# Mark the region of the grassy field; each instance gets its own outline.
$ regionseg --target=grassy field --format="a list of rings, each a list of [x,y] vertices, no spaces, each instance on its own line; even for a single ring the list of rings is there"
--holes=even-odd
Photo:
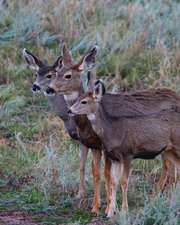
[[[71,224],[93,224],[142,225],[180,225],[180,186],[175,188],[168,186],[164,194],[153,197],[156,192],[155,188],[161,169],[161,162],[157,159],[153,161],[136,161],[133,167],[128,196],[130,208],[129,215],[119,214],[115,221],[109,221],[104,217],[105,201],[102,195],[102,206],[100,216],[96,219],[90,212],[92,200],[92,179],[90,170],[91,158],[89,153],[86,171],[87,183],[87,195],[86,202],[83,208],[77,208],[78,201],[76,197],[79,180],[79,167],[78,146],[68,136],[64,130],[62,122],[50,111],[45,97],[41,94],[33,95],[30,89],[34,78],[31,72],[27,68],[22,56],[22,48],[27,48],[44,61],[52,64],[59,55],[59,43],[65,41],[72,51],[73,57],[77,58],[95,44],[99,45],[99,52],[95,69],[96,75],[105,81],[109,91],[115,92],[125,90],[164,86],[171,88],[180,93],[180,33],[179,29],[180,13],[180,1],[176,0],[98,0],[90,0],[86,1],[78,0],[53,0],[49,1],[43,0],[6,0],[4,4],[0,0],[0,176],[0,222],[3,221],[4,215],[16,217],[16,213],[21,213],[22,217],[30,216],[30,220],[42,225]],[[102,177],[102,193],[104,193],[103,181]]]

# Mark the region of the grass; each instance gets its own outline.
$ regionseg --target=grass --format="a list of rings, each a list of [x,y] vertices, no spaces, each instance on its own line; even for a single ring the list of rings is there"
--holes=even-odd
[[[178,25],[180,14],[179,1],[161,0],[144,1],[136,0],[114,0],[84,1],[66,0],[60,1],[54,0],[44,3],[40,0],[14,1],[16,0],[7,1],[8,6],[1,5],[0,10],[0,152],[0,172],[1,176],[0,185],[0,207],[1,211],[12,210],[22,210],[32,214],[34,221],[38,221],[42,224],[56,224],[60,223],[75,224],[85,224],[92,220],[93,216],[90,212],[92,197],[92,181],[90,173],[90,166],[91,156],[89,155],[86,172],[88,196],[85,209],[77,209],[77,201],[75,197],[77,193],[79,180],[79,171],[78,146],[68,136],[64,130],[62,122],[50,112],[47,101],[42,94],[33,95],[30,90],[34,78],[31,72],[27,69],[22,56],[22,49],[26,47],[46,62],[53,63],[59,54],[59,42],[66,41],[72,52],[73,57],[77,58],[96,43],[100,47],[95,67],[97,77],[101,77],[106,83],[109,91],[117,91],[127,89],[138,89],[161,86],[167,86],[180,93],[180,81],[179,77],[180,67],[180,36]],[[162,196],[157,196],[156,200],[150,200],[146,197],[155,192],[154,186],[161,170],[161,164],[160,160],[148,161],[136,161],[133,166],[134,172],[130,183],[129,194],[130,213],[128,217],[122,214],[112,223],[123,224],[142,224],[140,225],[163,224],[178,225],[178,190],[170,190]],[[103,208],[105,208],[104,195],[100,217],[108,223],[103,217]],[[102,194],[104,192],[102,184]]]
[[[52,198],[48,204],[44,200],[43,193],[39,191],[33,183],[29,181],[28,185],[26,182],[23,187],[19,188],[13,188],[10,185],[9,188],[3,189],[1,187],[0,200],[0,209],[1,213],[9,211],[21,211],[27,213],[32,217],[33,221],[38,222],[41,224],[57,224],[61,223],[66,224],[72,224],[76,223],[81,224],[86,224],[92,220],[93,216],[90,212],[89,198],[85,199],[87,200],[86,206],[82,209],[78,209],[76,206],[78,201],[75,197],[71,196],[67,193],[63,193],[54,199]],[[147,191],[149,188],[147,182],[143,181],[139,182],[139,188],[136,184],[134,189],[131,187],[135,184],[133,180],[130,183],[130,188],[129,199],[131,199],[130,203],[130,207],[129,214],[125,215],[121,211],[113,220],[109,221],[103,216],[103,211],[105,207],[104,200],[102,203],[103,207],[100,214],[101,220],[108,224],[126,225],[124,224],[143,225],[159,224],[175,225],[179,224],[179,208],[180,204],[179,187],[168,192],[165,192],[164,195],[157,195],[152,198]],[[136,179],[140,179],[139,175]],[[119,206],[120,204],[119,200],[118,202]]]

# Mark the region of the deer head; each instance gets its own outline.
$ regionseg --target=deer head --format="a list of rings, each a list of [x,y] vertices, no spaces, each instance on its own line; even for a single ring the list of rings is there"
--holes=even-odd
[[[30,68],[35,75],[36,78],[32,86],[32,90],[34,93],[40,91],[41,89],[44,91],[46,90],[50,83],[53,78],[55,78],[56,73],[56,69],[60,67],[62,58],[61,56],[59,57],[58,58],[52,66],[49,66],[45,64],[35,56],[27,50],[25,48],[23,51],[23,56],[27,63],[29,68]]]
[[[93,119],[98,108],[99,104],[101,101],[101,99],[105,93],[105,87],[102,81],[98,80],[93,83],[95,84],[92,84],[93,80],[92,78],[93,76],[91,72],[88,72],[88,81],[87,83],[88,87],[88,91],[85,95],[81,96],[80,97],[74,105],[72,105],[69,111],[70,113],[75,114],[86,114],[91,121]]]
[[[70,51],[67,48],[65,44],[64,43],[62,50],[62,60],[57,69],[56,77],[51,82],[46,90],[47,95],[48,94],[55,94],[59,93],[66,94],[71,94],[75,92],[79,92],[79,91],[81,87],[81,73],[84,69],[86,64],[89,68],[95,61],[95,57],[97,53],[97,48],[96,46],[83,56],[78,63],[73,63],[73,62]]]

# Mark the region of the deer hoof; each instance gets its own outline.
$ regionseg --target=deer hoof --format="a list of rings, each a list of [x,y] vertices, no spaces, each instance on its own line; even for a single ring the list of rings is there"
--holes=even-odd
[[[114,218],[112,217],[116,216],[117,213],[115,208],[111,208],[108,210],[107,217],[110,218]]]
[[[92,207],[91,213],[96,214],[96,217],[99,213],[99,207],[97,206],[93,206],[93,209]]]
[[[108,215],[109,207],[107,206],[105,210],[105,215]]]
[[[122,208],[122,212],[127,213],[128,213],[128,205],[123,205]]]

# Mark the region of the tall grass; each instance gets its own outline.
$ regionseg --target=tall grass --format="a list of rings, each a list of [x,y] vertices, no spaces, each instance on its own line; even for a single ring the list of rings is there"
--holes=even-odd
[[[179,210],[180,204],[179,187],[177,187],[172,194],[169,199],[167,197],[158,195],[152,200],[151,200],[147,198],[144,205],[146,205],[142,209],[137,212],[135,209],[131,217],[130,216],[123,213],[119,213],[119,214],[113,222],[113,224],[122,225],[132,224],[133,225],[152,225],[150,224],[157,225],[175,225],[179,224],[180,220],[179,219]]]
[[[116,74],[116,78],[118,86],[122,87],[136,84],[138,88],[148,81],[148,84],[155,85],[153,81],[158,79],[158,84],[169,86],[172,82],[173,89],[177,87],[173,79],[179,80],[177,76],[179,72],[179,47],[180,35],[178,27],[178,23],[180,16],[179,1],[165,1],[161,0],[143,1],[138,0],[134,1],[114,1],[104,0],[97,1],[93,0],[87,1],[64,0],[62,1],[52,0],[47,2],[31,0],[32,1],[7,1],[9,6],[1,9],[1,22],[0,45],[11,42],[18,45],[20,49],[15,49],[19,58],[22,47],[26,47],[30,46],[34,51],[47,60],[52,62],[59,53],[58,47],[59,42],[66,41],[72,50],[74,56],[77,56],[77,49],[81,54],[88,49],[94,44],[98,44],[100,48],[99,55],[99,59],[97,63],[97,73],[101,76],[106,76],[109,74]],[[5,57],[12,58],[9,55]]]

